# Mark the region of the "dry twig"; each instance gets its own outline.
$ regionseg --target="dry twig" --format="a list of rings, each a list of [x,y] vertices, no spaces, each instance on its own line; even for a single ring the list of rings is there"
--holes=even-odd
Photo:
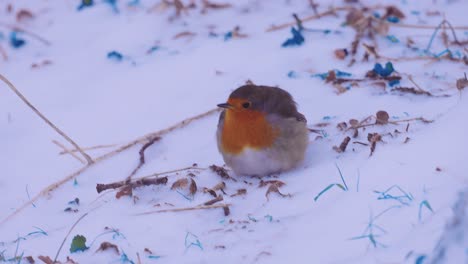
[[[26,98],[7,78],[0,74],[0,80],[1,80],[6,83],[9,88],[30,108],[44,121],[51,127],[66,140],[71,144],[79,151],[81,155],[85,157],[88,163],[88,164],[92,164],[94,162],[89,155],[84,152],[79,146],[77,143],[76,143],[68,136],[61,130],[56,126],[47,118],[35,107],[29,102]]]
[[[145,212],[136,214],[138,216],[143,215],[147,215],[156,213],[173,212],[189,211],[194,210],[203,210],[210,209],[223,208],[227,208],[232,205],[230,204],[217,204],[213,205],[209,205],[205,206],[206,205],[191,207],[180,208],[168,209],[164,209],[152,211]]]

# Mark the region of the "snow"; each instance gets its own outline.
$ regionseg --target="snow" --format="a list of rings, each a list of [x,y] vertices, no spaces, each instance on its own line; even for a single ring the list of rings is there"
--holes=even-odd
[[[345,19],[345,12],[304,23],[304,27],[340,30],[341,34],[304,33],[306,43],[297,47],[282,48],[281,44],[291,36],[289,29],[265,32],[271,25],[291,21],[292,12],[304,17],[314,13],[306,1],[268,1],[252,0],[232,1],[232,8],[201,13],[199,7],[173,19],[174,7],[153,12],[146,11],[159,1],[142,1],[134,8],[127,7],[127,1],[117,1],[120,11],[117,15],[108,4],[97,1],[96,5],[77,12],[78,1],[2,1],[0,22],[19,25],[51,41],[50,47],[22,33],[27,45],[15,50],[8,43],[9,29],[0,26],[0,44],[9,56],[8,61],[0,61],[0,71],[43,113],[81,146],[123,144],[148,133],[164,129],[187,118],[212,109],[226,100],[231,91],[250,80],[257,84],[279,86],[292,94],[311,128],[325,130],[327,135],[320,139],[312,132],[305,160],[298,168],[264,180],[278,180],[287,184],[278,190],[292,197],[283,197],[273,192],[266,197],[267,187],[258,187],[260,179],[233,175],[237,181],[222,178],[207,168],[213,164],[224,165],[216,145],[217,112],[167,134],[145,151],[146,162],[134,177],[184,168],[196,163],[200,169],[191,169],[199,191],[192,197],[186,189],[176,191],[169,188],[178,179],[187,177],[187,171],[168,175],[168,184],[134,189],[137,200],[127,197],[115,198],[116,191],[96,192],[96,184],[124,180],[138,164],[141,144],[94,165],[72,180],[48,193],[0,225],[0,262],[19,256],[49,256],[53,259],[71,227],[83,214],[88,213],[71,231],[57,259],[64,261],[68,256],[80,263],[125,263],[123,253],[136,264],[140,255],[141,263],[363,263],[435,261],[439,263],[466,263],[468,259],[467,229],[462,226],[450,227],[455,218],[466,223],[466,209],[453,210],[466,199],[467,185],[468,127],[465,121],[468,111],[466,91],[458,92],[454,84],[467,68],[462,63],[420,60],[392,62],[397,72],[411,74],[420,87],[435,94],[450,94],[448,98],[390,92],[366,83],[338,95],[332,85],[310,75],[336,69],[353,74],[352,78],[361,78],[378,62],[385,64],[386,60],[359,62],[347,68],[350,59],[341,62],[332,54],[336,48],[348,48],[354,36],[352,28],[339,26]],[[0,220],[4,220],[42,190],[85,166],[69,155],[57,155],[61,150],[51,140],[67,143],[18,99],[5,85],[1,84],[0,95],[0,194]],[[394,137],[384,136],[371,157],[368,146],[350,143],[344,154],[333,151],[350,132],[339,131],[335,125],[353,118],[361,120],[381,110],[387,111],[393,121],[423,116],[434,123],[411,122],[407,133],[406,124],[371,126],[350,141],[367,142],[367,133],[393,133]],[[453,26],[466,26],[466,1],[384,1],[398,6],[407,15],[404,24],[438,25],[444,16],[427,16],[425,12],[439,10]],[[398,44],[378,36],[379,50],[388,57],[417,56],[405,47],[406,36],[412,35],[417,46],[425,49],[434,30],[391,27],[389,33],[400,39]],[[202,187],[211,188],[222,181],[226,183],[224,202],[230,204],[230,215],[225,216],[222,209],[198,210],[137,215],[149,211],[197,206],[213,198]],[[35,19],[18,23],[5,9],[10,2],[16,10],[26,8],[36,15]],[[69,250],[74,235],[85,235],[89,250],[71,254]],[[376,198],[393,185],[409,195],[401,200]],[[224,34],[237,27],[249,37],[224,40]],[[95,252],[104,241],[118,245],[120,255],[111,251]],[[349,189],[345,192],[336,185],[314,200],[320,192],[333,183],[343,184],[338,167]],[[342,1],[316,1],[322,11],[332,4],[342,7]],[[106,57],[111,50],[121,52],[125,58],[119,62]],[[438,34],[431,49],[436,53],[445,49]],[[193,38],[172,38],[183,30],[197,33]],[[95,158],[113,149],[101,149],[87,152]],[[376,248],[367,236],[370,222],[376,242]],[[468,30],[457,30],[458,39],[466,41]],[[53,63],[35,69],[30,66],[48,59]],[[414,86],[404,74],[401,86]],[[396,196],[403,194],[395,187],[387,193]],[[231,196],[239,189],[246,189],[246,195]],[[445,250],[447,258],[438,259],[441,248]],[[80,205],[67,204],[78,196]],[[148,55],[148,50],[155,45],[160,48]],[[63,211],[68,207],[79,210],[75,213]],[[454,50],[467,53],[460,46],[452,46]],[[323,122],[330,122],[326,127],[313,126]],[[106,226],[119,231],[107,233]],[[219,36],[209,37],[210,29]],[[292,70],[298,77],[287,77]]]

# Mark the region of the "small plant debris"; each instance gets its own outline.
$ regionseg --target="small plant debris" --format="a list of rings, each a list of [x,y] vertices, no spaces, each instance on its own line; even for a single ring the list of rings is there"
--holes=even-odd
[[[375,150],[377,142],[383,141],[382,140],[382,136],[378,133],[369,133],[367,138],[370,143],[370,156],[372,156]]]
[[[86,237],[82,235],[76,235],[73,239],[70,248],[70,253],[75,253],[79,251],[85,251],[89,248],[86,245]]]
[[[345,137],[339,147],[335,146],[333,148],[336,152],[340,153],[345,152],[346,149],[351,139],[348,135],[347,137]]]
[[[380,125],[384,125],[388,124],[389,118],[389,114],[385,111],[381,110],[376,113],[376,124]]]
[[[237,182],[237,180],[229,175],[228,170],[224,168],[213,164],[214,165],[209,166],[210,169],[222,178],[227,179],[233,180],[233,181]]]
[[[188,179],[186,178],[182,178],[178,180],[173,183],[171,187],[171,190],[178,189],[185,189],[188,185]]]
[[[111,249],[115,251],[117,255],[121,255],[120,254],[118,247],[116,245],[106,241],[104,242],[102,242],[99,247],[96,251],[97,252],[111,250]]]

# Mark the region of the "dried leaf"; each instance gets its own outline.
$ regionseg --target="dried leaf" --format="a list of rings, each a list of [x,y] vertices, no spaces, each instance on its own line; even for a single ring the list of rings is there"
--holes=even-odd
[[[116,255],[120,255],[120,253],[118,247],[116,245],[109,242],[102,242],[100,246],[96,251],[96,252],[110,250],[108,249],[112,249],[118,254]]]
[[[337,128],[341,131],[343,131],[347,129],[347,123],[345,122],[340,122],[339,124],[338,122]]]
[[[35,261],[33,257],[31,256],[26,256],[25,259],[29,262],[27,263],[34,264],[35,262]]]
[[[44,256],[40,255],[39,257],[38,255],[38,259],[47,264],[54,264],[53,260],[48,256]]]
[[[16,21],[18,22],[22,22],[27,20],[32,19],[35,17],[33,13],[31,11],[24,9],[22,9],[18,11],[16,15]]]
[[[360,10],[354,8],[350,10],[346,16],[346,23],[354,28],[356,28],[357,27],[359,22],[364,19],[364,13]]]
[[[275,185],[279,187],[281,187],[285,185],[285,183],[281,181],[277,180],[269,180],[265,181],[261,180],[259,184],[259,188],[264,187],[268,185]]]
[[[355,127],[359,126],[359,121],[355,119],[351,119],[350,118],[349,123],[352,129],[353,128],[357,128]]]
[[[277,183],[272,183],[274,184],[270,184],[265,195],[268,201],[270,193],[278,193],[281,197],[285,198],[286,197],[291,197],[291,195],[289,194],[285,194],[281,193],[279,189],[281,185]]]
[[[214,165],[209,166],[209,168],[218,175],[226,179],[230,179],[237,182],[237,180],[236,179],[231,177],[228,173],[226,169],[222,167]]]
[[[368,140],[371,144],[370,148],[371,152],[370,151],[370,155],[371,157],[374,152],[376,147],[377,142],[381,141],[381,135],[378,133],[369,133],[368,136]]]
[[[191,183],[189,188],[189,192],[191,195],[195,195],[195,194],[197,191],[197,185],[194,179],[191,178]]]
[[[227,217],[230,213],[230,210],[228,206],[224,206],[223,209],[225,217],[226,215]]]
[[[209,8],[212,9],[223,9],[232,7],[233,6],[229,3],[214,3],[210,1],[206,0],[202,0],[204,10],[205,9]]]
[[[240,196],[240,195],[244,195],[248,192],[247,191],[246,189],[238,189],[236,193],[231,195],[231,197]]]
[[[343,60],[347,57],[348,53],[347,49],[336,49],[334,52],[335,57],[338,59]]]
[[[326,83],[332,82],[336,81],[336,74],[334,70],[330,70],[329,72],[328,70],[328,74],[325,80]]]
[[[388,124],[389,116],[389,114],[385,111],[381,110],[376,113],[376,120],[375,124],[382,125]]]
[[[386,12],[383,17],[383,19],[385,19],[392,16],[401,19],[405,18],[405,16],[403,12],[398,8],[395,6],[391,5],[386,7]]]
[[[405,143],[405,144],[409,142],[410,140],[409,136],[408,138],[407,136],[403,143]]]
[[[206,187],[203,189],[203,193],[208,193],[214,197],[217,197],[218,196],[216,192],[212,189],[206,188]]]
[[[342,142],[339,147],[335,146],[332,148],[339,153],[341,153],[345,151],[347,146],[351,139],[348,135],[347,138],[346,136]]]
[[[225,189],[226,185],[224,182],[221,182],[219,183],[212,188],[212,190],[217,191],[217,190],[221,190]]]
[[[130,196],[130,198],[133,194],[132,190],[133,190],[132,186],[131,185],[127,185],[122,187],[121,188],[116,194],[116,198],[119,199],[123,196]]]
[[[185,189],[188,185],[188,179],[186,178],[183,178],[179,179],[172,184],[171,189],[171,190],[178,189]]]
[[[144,252],[149,254],[153,254],[153,253],[150,249],[146,248],[145,247]]]

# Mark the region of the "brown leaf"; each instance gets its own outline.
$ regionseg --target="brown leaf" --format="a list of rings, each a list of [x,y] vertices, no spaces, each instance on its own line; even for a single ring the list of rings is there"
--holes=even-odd
[[[214,197],[217,197],[218,196],[216,192],[212,189],[206,188],[207,187],[203,188],[203,193],[208,193]]]
[[[24,22],[22,21],[33,19],[35,17],[33,13],[31,11],[24,9],[22,9],[18,11],[16,15],[16,21],[19,22]]]
[[[389,114],[385,111],[381,110],[376,113],[376,124],[383,125],[388,124],[389,116]]]
[[[244,195],[248,192],[247,191],[246,189],[238,189],[236,193],[231,195],[231,197],[240,196],[240,195]]]
[[[355,127],[359,126],[359,121],[355,119],[351,119],[350,118],[349,123],[352,128],[357,128]]]
[[[171,190],[178,189],[185,189],[188,185],[188,179],[186,178],[183,178],[179,179],[172,184],[171,189]]]
[[[132,186],[130,185],[126,185],[122,187],[116,194],[116,198],[119,199],[123,196],[130,196],[130,198],[133,194],[132,190],[133,190]]]
[[[368,136],[368,140],[371,144],[370,148],[371,152],[370,151],[370,155],[371,157],[374,152],[376,147],[377,142],[381,141],[381,135],[378,133],[369,133]]]
[[[197,185],[194,179],[192,178],[191,177],[191,182],[189,188],[189,192],[191,195],[195,195],[195,192],[196,194],[198,187],[197,189]]]
[[[227,217],[230,213],[230,210],[228,206],[224,206],[223,209],[225,217],[226,215]]]
[[[405,18],[405,16],[403,12],[395,6],[391,5],[393,6],[387,6],[386,8],[386,12],[383,17],[384,21],[387,17],[393,16],[398,18],[401,19]]]
[[[269,180],[265,181],[261,180],[259,184],[259,188],[269,185],[272,185],[273,184],[279,187],[281,187],[285,185],[285,183],[281,181],[277,180]]]
[[[150,249],[146,248],[145,247],[144,252],[149,254],[153,254],[153,253]]]
[[[326,83],[332,82],[336,80],[336,74],[334,70],[330,70],[329,72],[328,70],[328,74],[327,77],[325,81],[326,81]]]
[[[118,247],[116,245],[109,242],[102,242],[100,246],[96,251],[96,252],[110,250],[108,249],[112,249],[118,254],[116,255],[120,255],[120,253]]]
[[[364,13],[360,10],[354,8],[350,10],[346,16],[346,23],[354,28],[356,28],[359,22],[363,19],[364,19]]]
[[[214,165],[209,166],[209,168],[218,175],[226,179],[230,179],[237,182],[237,180],[236,179],[231,177],[228,173],[226,169],[222,167]]]
[[[407,136],[403,143],[405,143],[405,144],[409,142],[410,140],[409,136],[408,138]]]
[[[343,60],[347,57],[348,53],[347,49],[336,49],[334,52],[335,57],[338,59]]]
[[[221,190],[225,189],[226,185],[225,182],[221,182],[217,184],[212,188],[212,190],[217,191],[217,190]]]
[[[265,195],[268,201],[270,193],[278,193],[281,197],[285,198],[286,197],[291,197],[291,195],[289,194],[284,194],[279,191],[280,185],[276,183],[272,184],[270,184]]]
[[[342,131],[346,130],[347,126],[347,123],[345,122],[341,122],[337,124],[337,128],[341,131]]]
[[[350,141],[351,138],[348,136],[346,137],[345,137],[339,147],[335,146],[332,148],[339,153],[341,153],[345,151],[347,146]]]
[[[44,256],[40,255],[39,257],[38,255],[38,259],[47,264],[54,264],[53,260],[48,256]]]
[[[27,263],[34,264],[35,262],[35,261],[33,257],[31,256],[26,256],[25,259],[29,262]]]
[[[214,3],[210,1],[206,0],[202,0],[204,10],[205,9],[209,8],[212,9],[223,9],[232,7],[233,6],[229,3]]]

